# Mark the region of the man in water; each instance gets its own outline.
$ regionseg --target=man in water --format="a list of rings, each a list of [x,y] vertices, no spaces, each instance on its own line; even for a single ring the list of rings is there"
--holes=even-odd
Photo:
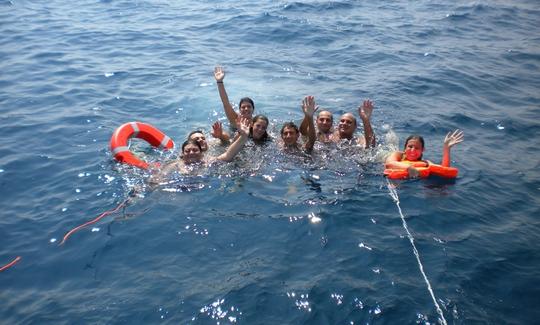
[[[306,96],[303,100],[302,105],[302,109],[304,113],[304,118],[307,122],[307,128],[308,138],[304,145],[303,149],[298,142],[300,134],[298,127],[292,122],[288,122],[284,124],[281,130],[282,146],[284,151],[289,152],[298,152],[302,149],[309,154],[312,151],[316,137],[315,127],[313,121],[313,115],[315,111],[315,101],[313,96]]]
[[[198,143],[202,152],[206,152],[208,149],[208,144],[206,140],[206,138],[202,130],[195,130],[188,134],[187,140],[192,140]]]
[[[212,136],[220,140],[222,145],[228,145],[230,142],[230,137],[227,133],[223,131],[221,122],[217,121],[212,126]],[[209,147],[208,141],[207,141],[203,131],[199,130],[195,130],[188,134],[187,140],[191,140],[196,141],[200,145],[202,152],[206,152]]]
[[[328,143],[332,142],[333,128],[333,116],[331,112],[326,110],[323,110],[318,113],[316,120],[316,125],[317,129],[316,134],[316,139],[321,142]],[[306,117],[305,117],[302,122],[300,126],[300,133],[304,136],[308,136],[308,121]],[[314,109],[318,111],[318,106]]]
[[[250,97],[245,97],[240,100],[239,107],[239,113],[235,112],[233,107],[229,100],[228,95],[225,89],[224,83],[225,73],[224,69],[220,66],[216,66],[214,70],[214,75],[218,89],[225,113],[230,124],[233,128],[237,128],[237,120],[239,116],[251,119],[253,118],[253,114],[255,107],[254,101]]]
[[[351,113],[346,113],[341,116],[339,121],[338,128],[334,133],[332,139],[335,142],[342,142],[343,140],[347,140],[365,148],[370,148],[375,147],[376,141],[370,121],[371,115],[374,107],[372,101],[366,99],[358,109],[359,114],[364,126],[364,136],[355,137],[354,134],[357,127],[357,122],[355,116]]]

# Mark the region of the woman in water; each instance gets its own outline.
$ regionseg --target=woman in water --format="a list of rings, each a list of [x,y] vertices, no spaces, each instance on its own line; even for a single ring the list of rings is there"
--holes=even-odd
[[[251,119],[251,125],[249,131],[249,138],[251,138],[255,144],[263,144],[267,141],[271,139],[267,132],[269,121],[267,117],[263,115],[257,115]],[[230,137],[228,133],[224,131],[221,122],[215,122],[212,127],[212,136],[221,140],[222,144],[226,144],[229,140]],[[235,138],[239,135],[235,135]]]
[[[426,167],[433,163],[427,160],[422,160],[424,149],[424,140],[421,136],[415,135],[410,135],[405,142],[404,151],[398,151],[394,152],[386,159],[385,168],[390,169],[407,169],[410,178],[415,178],[419,176],[419,171],[414,167]],[[454,132],[449,132],[446,136],[443,143],[443,155],[441,165],[444,167],[450,167],[450,151],[451,147],[463,141],[463,132],[459,130],[455,130]],[[420,163],[424,163],[424,166],[420,166]],[[418,162],[415,164],[411,164],[411,162]]]

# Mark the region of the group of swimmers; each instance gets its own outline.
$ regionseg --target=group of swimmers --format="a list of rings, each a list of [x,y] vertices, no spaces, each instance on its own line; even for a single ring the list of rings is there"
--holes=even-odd
[[[208,149],[208,142],[203,131],[197,130],[190,133],[187,140],[182,144],[180,158],[168,163],[160,170],[159,178],[172,172],[187,173],[195,167],[217,161],[230,162],[241,150],[249,139],[256,145],[261,145],[272,140],[267,131],[269,124],[269,119],[263,115],[257,115],[253,116],[255,108],[254,101],[248,97],[242,98],[239,103],[239,112],[235,111],[229,100],[224,84],[225,72],[223,68],[218,66],[214,70],[214,75],[225,114],[234,132],[232,136],[224,130],[221,122],[215,122],[212,126],[211,135],[219,140],[226,148],[225,152],[215,157],[204,157]],[[372,148],[376,146],[376,139],[370,121],[374,106],[372,101],[366,99],[358,109],[358,113],[363,125],[364,135],[355,136],[357,125],[356,117],[351,113],[346,113],[341,116],[336,129],[334,129],[333,114],[327,110],[319,110],[313,96],[306,96],[303,100],[301,106],[304,116],[299,128],[294,122],[287,122],[281,127],[279,146],[286,153],[311,153],[316,141],[322,144],[337,143],[345,143],[362,148]],[[386,168],[407,169],[410,177],[418,177],[417,164],[412,165],[407,162],[421,161],[428,165],[430,161],[422,160],[422,155],[424,148],[424,139],[419,136],[411,136],[406,140],[404,151],[397,151],[389,155],[385,163]],[[463,131],[456,130],[445,137],[443,152],[442,166],[450,166],[450,148],[463,140]],[[314,114],[318,112],[314,122]]]

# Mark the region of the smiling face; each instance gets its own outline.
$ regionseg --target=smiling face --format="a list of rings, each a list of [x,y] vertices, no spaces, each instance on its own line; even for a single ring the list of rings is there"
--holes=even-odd
[[[416,161],[421,160],[424,149],[422,142],[417,138],[412,138],[407,141],[407,142],[405,146],[404,155],[406,160],[411,161]]]
[[[247,118],[251,119],[254,109],[254,107],[251,101],[246,99],[242,99],[240,102],[239,107],[239,111],[241,116]]]
[[[198,142],[201,147],[201,149],[203,152],[208,150],[208,144],[205,137],[203,133],[199,132],[197,132],[190,135],[189,140],[193,140],[197,142]]]
[[[356,118],[350,113],[346,113],[341,116],[340,121],[338,127],[339,135],[341,139],[351,139],[356,129]]]
[[[292,126],[286,126],[282,129],[281,134],[281,136],[283,141],[286,146],[293,146],[297,144],[297,141],[299,137],[299,132]]]
[[[182,160],[183,160],[185,164],[190,164],[200,162],[202,159],[202,154],[203,156],[201,149],[197,144],[193,143],[188,143],[183,147],[182,152]]]
[[[252,128],[252,136],[254,140],[261,140],[265,136],[268,125],[266,121],[263,119],[258,119],[254,121]]]
[[[320,133],[326,133],[330,132],[331,129],[333,124],[333,117],[331,112],[327,111],[321,111],[318,115],[316,122],[317,128]]]

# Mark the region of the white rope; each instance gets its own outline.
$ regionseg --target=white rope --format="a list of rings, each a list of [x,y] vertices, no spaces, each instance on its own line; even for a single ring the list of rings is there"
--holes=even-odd
[[[387,178],[388,188],[391,196],[395,202],[397,207],[399,211],[403,226],[407,234],[407,236],[412,246],[414,254],[418,263],[420,271],[423,277],[435,306],[437,311],[440,317],[439,320],[443,325],[447,325],[447,322],[441,309],[437,301],[433,291],[430,283],[424,271],[423,265],[422,265],[419,254],[414,242],[414,238],[410,232],[401,209],[400,204],[399,198],[396,189],[392,185]]]

